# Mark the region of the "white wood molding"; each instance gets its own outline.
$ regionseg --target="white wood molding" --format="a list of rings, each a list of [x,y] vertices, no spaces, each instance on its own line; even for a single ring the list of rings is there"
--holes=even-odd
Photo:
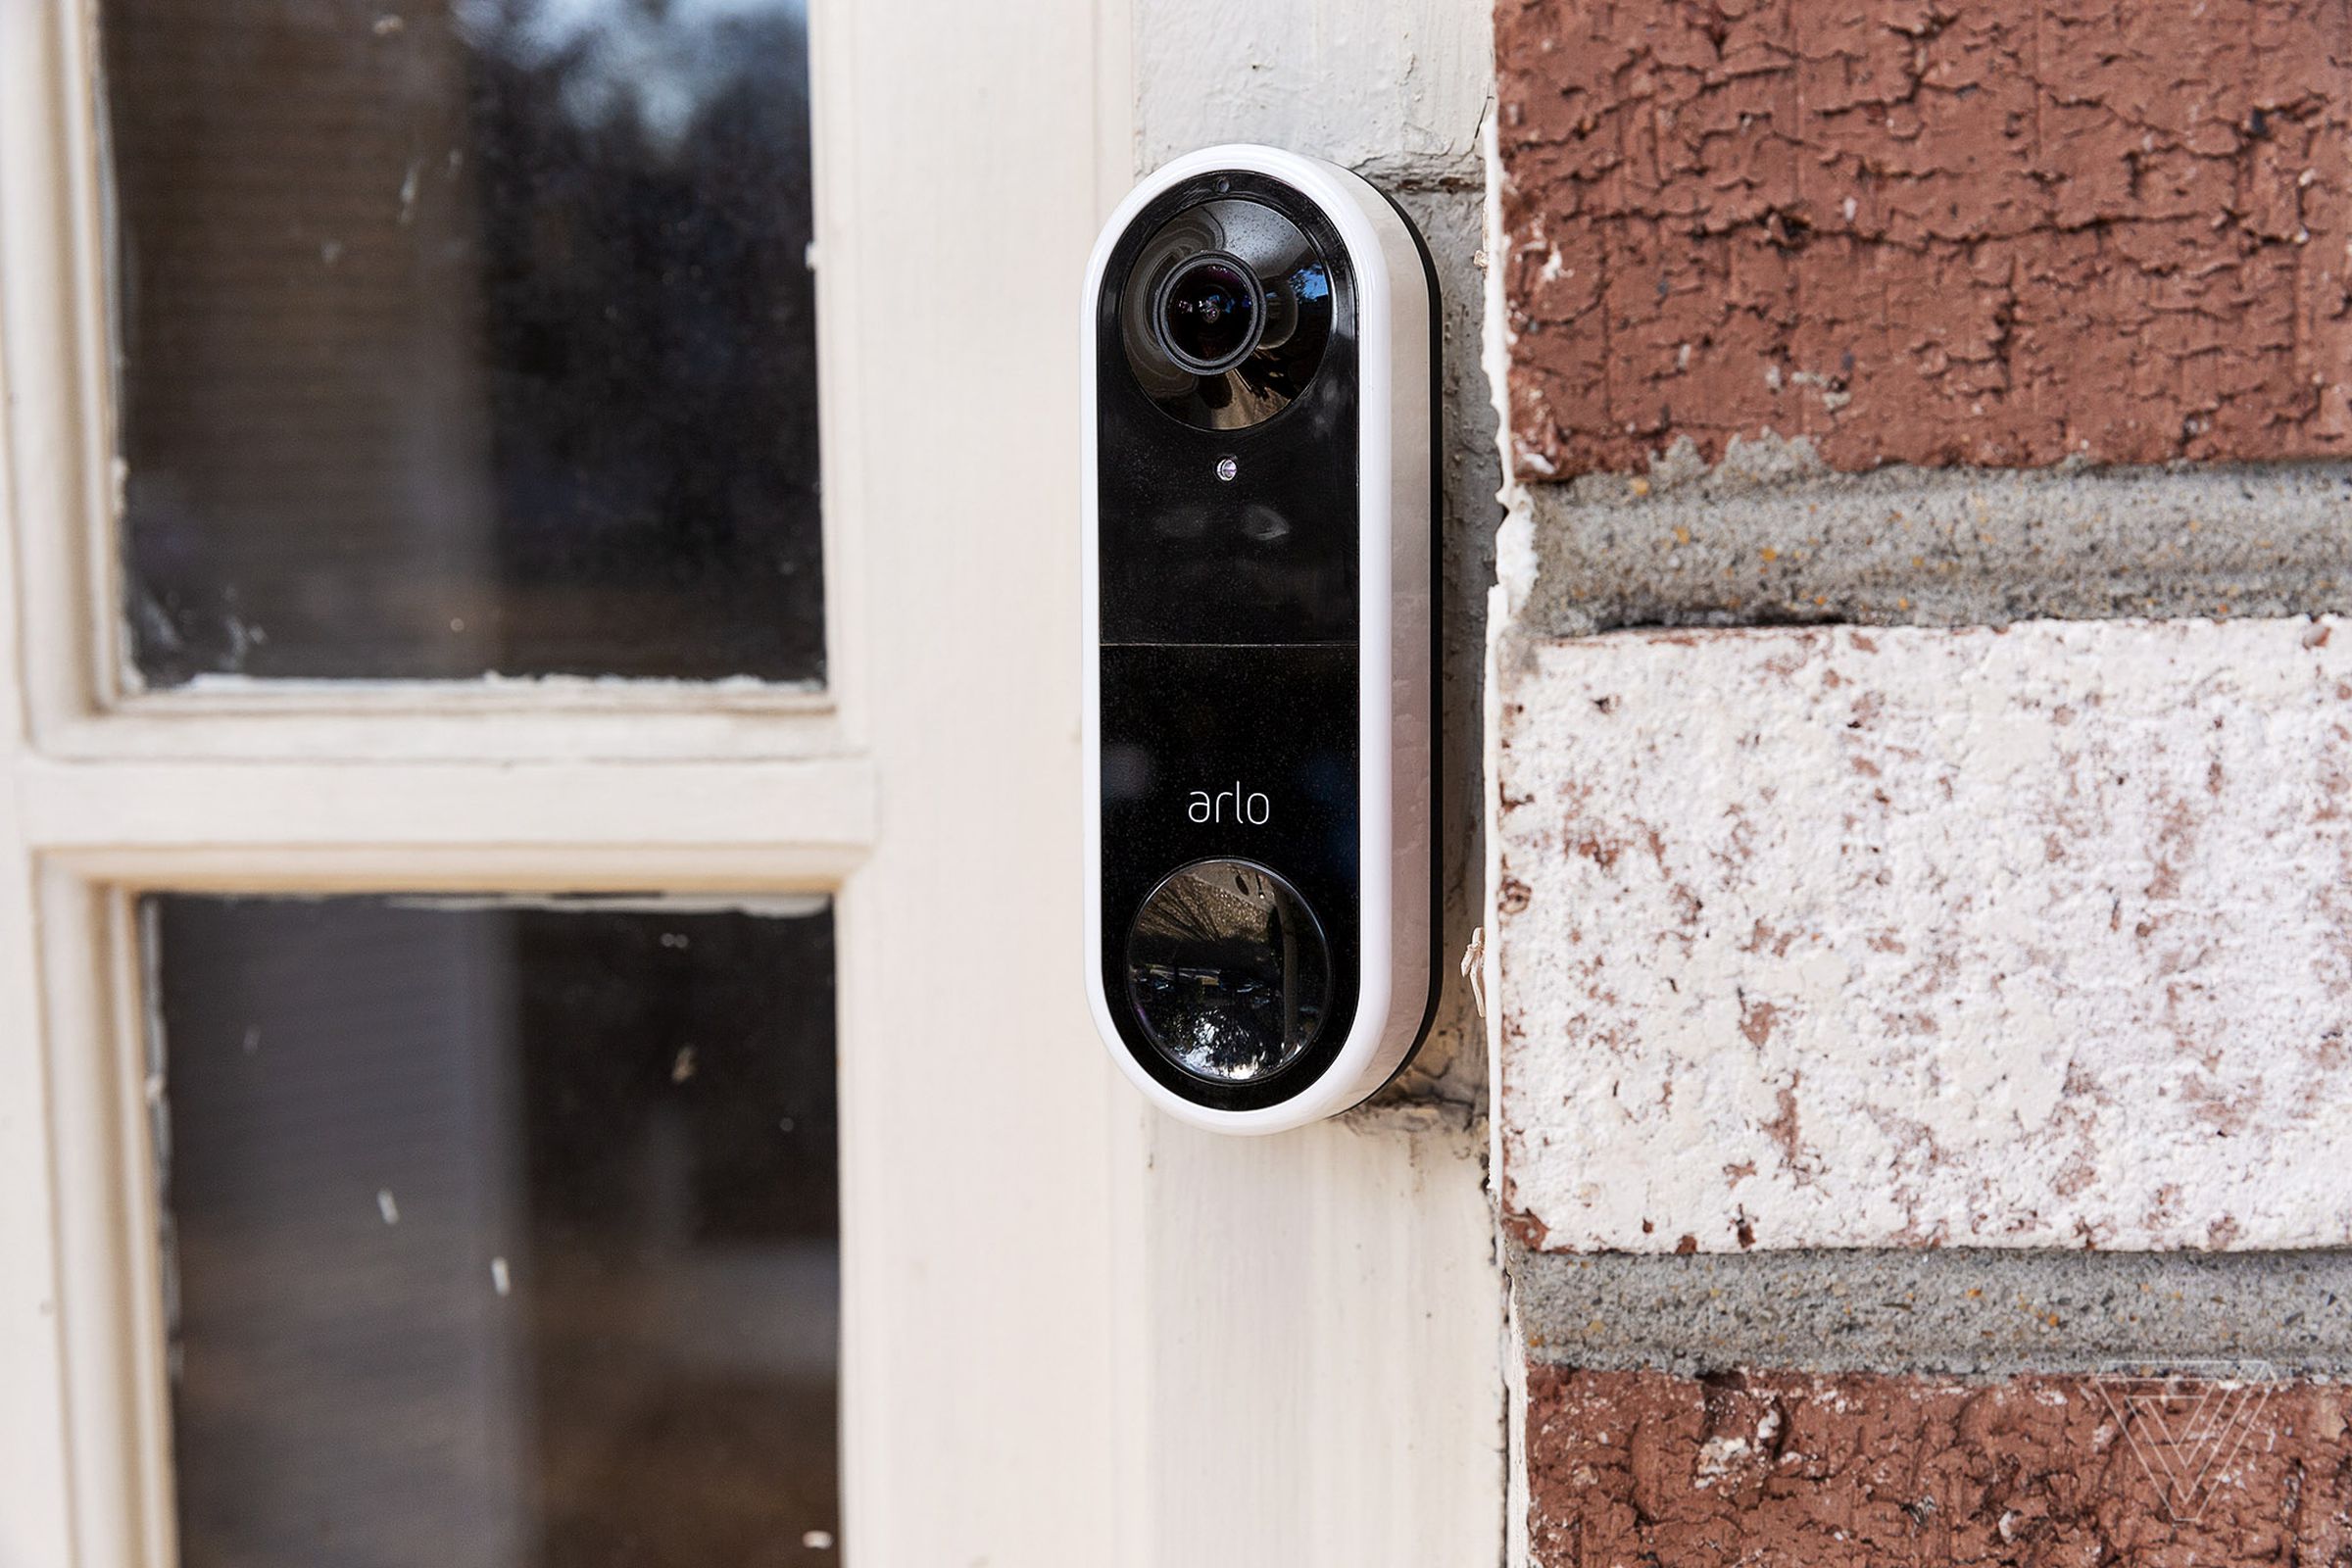
[[[76,1563],[114,1568],[167,1568],[174,1560],[170,1485],[170,1424],[156,1187],[147,1104],[137,946],[129,898],[53,870],[36,876],[46,1025],[59,1316],[69,1412],[70,1492]]]
[[[0,353],[12,394],[4,432],[11,454],[13,513],[49,525],[22,527],[12,544],[23,578],[21,634],[25,652],[19,695],[36,729],[46,716],[91,710],[101,683],[112,679],[120,642],[90,612],[112,590],[112,433],[104,388],[108,369],[102,292],[103,229],[97,194],[91,20],[74,0],[24,0],[0,9]]]
[[[0,1564],[28,1568],[95,1562],[75,1553],[73,1521],[74,1475],[70,1461],[67,1383],[60,1307],[51,1155],[52,1094],[46,1067],[47,1023],[36,948],[32,865],[13,834],[13,800],[0,797],[0,1473],[8,1477],[9,1505],[0,1508]]]
[[[166,762],[90,764],[27,758],[16,770],[22,833],[35,852],[325,847],[546,849],[606,843],[652,851],[704,847],[746,850],[786,845],[856,852],[876,835],[872,769],[857,759],[784,763],[613,763],[416,764]]]
[[[939,1564],[1110,1564],[1113,1515],[1105,1069],[1064,960],[1077,940],[1076,703],[1076,413],[1069,308],[1095,223],[1095,0],[1039,0],[1018,15],[950,0],[840,1],[819,11],[817,72],[829,137],[825,267],[856,280],[839,353],[856,370],[826,389],[849,427],[866,561],[866,705],[881,803],[874,855],[846,884],[838,910],[843,1040],[845,1544],[860,1568],[939,1568]]]
[[[847,92],[851,19],[858,9],[858,0],[807,0],[811,127],[812,260],[816,278],[819,455],[822,489],[822,556],[826,577],[827,692],[834,704],[837,742],[844,749],[863,753],[870,743],[869,702],[879,695],[873,686],[868,642],[871,612],[870,505],[860,419],[867,411],[863,359],[857,349],[867,295],[858,263],[859,146],[862,134],[856,99]]]
[[[233,685],[199,683],[172,692],[129,697],[102,711],[32,714],[42,752],[61,759],[142,761],[251,760],[267,762],[330,758],[361,761],[663,760],[760,761],[850,755],[846,719],[831,697],[757,686],[695,688],[686,683],[552,680],[543,681],[347,683],[250,682]],[[60,657],[36,648],[36,659]]]
[[[1151,1112],[1102,1059],[1070,970],[1083,934],[1078,818],[1078,512],[1073,309],[1091,237],[1131,179],[1129,135],[1084,74],[1122,53],[1125,0],[1057,0],[1017,27],[953,0],[904,0],[843,18],[849,47],[823,68],[858,106],[858,249],[845,261],[865,287],[858,356],[874,377],[864,407],[874,627],[921,626],[931,646],[877,634],[870,663],[881,833],[842,905],[847,1212],[896,1218],[847,1242],[850,1538],[862,1568],[987,1562],[1171,1568],[1496,1562],[1502,1540],[1501,1283],[1475,1142],[1461,1133],[1327,1126],[1243,1143],[1190,1130]],[[980,417],[909,422],[908,398],[977,386],[1010,389]],[[939,647],[986,649],[988,670],[937,655]]]
[[[1407,1568],[1501,1562],[1504,1478],[1502,1381],[1503,1295],[1474,1136],[1466,1129],[1359,1126],[1343,1118],[1266,1139],[1233,1139],[1152,1115],[1127,1119],[1119,1223],[1131,1233],[1120,1265],[1121,1512],[1130,1568]]]
[[[73,1519],[74,1493],[52,1178],[46,1013],[36,944],[37,924],[32,858],[21,833],[15,771],[23,752],[26,707],[23,675],[13,520],[24,504],[16,451],[7,437],[15,427],[17,403],[6,321],[0,318],[0,1474],[8,1478],[10,1505],[0,1508],[0,1565],[77,1565]],[[0,7],[0,119],[6,119],[27,90],[37,91],[45,61],[35,7]],[[0,206],[0,273],[17,267],[29,237]],[[25,149],[0,133],[0,171],[10,170]]]

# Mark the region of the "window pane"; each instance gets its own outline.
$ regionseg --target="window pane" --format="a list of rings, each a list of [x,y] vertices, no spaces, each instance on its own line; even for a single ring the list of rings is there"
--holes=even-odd
[[[201,676],[434,678],[559,673],[816,682],[824,675],[817,471],[809,136],[804,0],[101,0],[114,196],[127,613],[137,670],[159,687]]]
[[[667,1568],[837,1562],[838,1252],[832,923],[820,900],[762,913],[357,898],[313,901],[168,896],[147,901],[161,1008],[161,1136],[172,1315],[172,1408],[181,1556],[185,1568],[309,1568],[323,1563],[409,1568]]]

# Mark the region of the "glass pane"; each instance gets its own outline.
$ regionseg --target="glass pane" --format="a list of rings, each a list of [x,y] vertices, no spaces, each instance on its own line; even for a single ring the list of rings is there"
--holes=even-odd
[[[824,672],[805,0],[101,0],[115,218],[127,612],[136,666],[151,686],[206,676],[435,678],[560,673],[816,683]]]
[[[170,1263],[174,1460],[183,1567],[675,1568],[837,1562],[838,1250],[832,923],[822,901],[759,912],[339,897],[317,901],[166,896],[146,903],[161,1009],[159,1127]]]

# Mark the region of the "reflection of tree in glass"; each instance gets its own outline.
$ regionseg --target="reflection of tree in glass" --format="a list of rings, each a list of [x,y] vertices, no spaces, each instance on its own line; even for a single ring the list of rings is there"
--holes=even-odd
[[[1253,866],[1222,860],[1189,868],[1163,883],[1137,920],[1127,948],[1131,993],[1151,1038],[1182,1065],[1200,1076],[1236,1081],[1258,1078],[1289,1063],[1304,1048],[1319,1022],[1328,980],[1322,941],[1303,906],[1284,883]]]
[[[760,46],[777,27],[805,34],[805,0],[677,0],[651,6],[639,0],[455,0],[452,10],[459,32],[471,44],[532,71],[553,68],[560,74],[564,106],[576,124],[598,127],[618,119],[633,119],[653,144],[667,155],[682,149],[708,109],[747,80],[767,91],[790,85],[792,74],[772,72]]]
[[[1249,867],[1224,862],[1212,868],[1196,868],[1172,880],[1144,912],[1138,926],[1182,941],[1213,943],[1238,931],[1261,930],[1270,916],[1271,892],[1263,875]]]

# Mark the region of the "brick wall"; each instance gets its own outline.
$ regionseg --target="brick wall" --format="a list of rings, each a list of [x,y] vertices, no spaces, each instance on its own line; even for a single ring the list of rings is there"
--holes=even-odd
[[[2352,451],[2352,314],[2345,309],[2351,182],[2344,9],[2324,0],[2149,0],[2127,6],[2037,0],[1883,0],[1864,6],[1504,0],[1496,24],[1512,357],[1511,415],[1522,469],[1545,475],[1627,466],[1681,434],[1712,457],[1736,434],[1804,435],[1839,469],[1887,461],[2034,465],[2080,456],[2106,462],[2294,458]]]
[[[2098,6],[2039,0],[1731,5],[1500,0],[1489,245],[1490,341],[1514,480],[1489,641],[1489,981],[1495,1170],[1524,1360],[1514,1523],[1540,1564],[2352,1564],[2352,1452],[2335,1379],[2351,1372],[2352,1035],[2352,5],[2278,0]]]

